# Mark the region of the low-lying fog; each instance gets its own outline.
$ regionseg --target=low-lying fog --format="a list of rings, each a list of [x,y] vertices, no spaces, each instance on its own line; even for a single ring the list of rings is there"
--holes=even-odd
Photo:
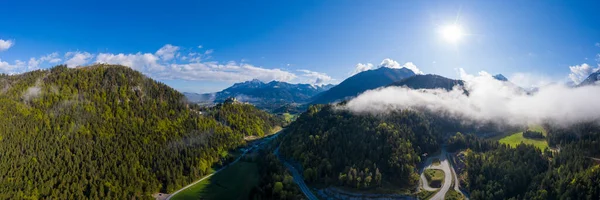
[[[465,81],[465,87],[455,86],[450,92],[443,89],[423,90],[415,90],[403,87],[387,87],[368,91],[351,100],[346,104],[346,108],[357,113],[383,113],[391,110],[406,109],[424,109],[434,112],[468,119],[470,121],[478,121],[485,122],[500,120],[515,125],[537,124],[547,122],[565,126],[584,121],[597,121],[600,117],[600,86],[570,87],[560,84],[552,84],[540,88],[535,92],[529,94],[525,91],[512,83],[496,80],[489,73],[481,72],[477,75],[470,75],[460,69],[461,79]]]

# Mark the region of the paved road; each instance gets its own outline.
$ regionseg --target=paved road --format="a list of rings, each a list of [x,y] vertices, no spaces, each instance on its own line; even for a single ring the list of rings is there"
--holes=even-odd
[[[305,183],[303,179],[303,176],[290,164],[284,160],[283,160],[279,154],[279,147],[277,147],[274,153],[280,160],[280,161],[284,163],[285,167],[289,169],[292,173],[293,179],[300,188],[302,192],[303,192],[307,199],[312,200],[318,200],[318,198],[314,195],[310,189]]]
[[[433,200],[443,200],[446,194],[451,187],[453,178],[450,166],[445,149],[446,148],[442,148],[440,155],[429,157],[426,162],[425,166],[421,174],[421,180],[423,184],[423,188],[426,190],[431,191],[437,190],[429,186],[423,172],[427,169],[438,169],[444,171],[444,181],[442,186],[436,194],[430,199]],[[440,166],[432,166],[432,162],[434,158],[438,158],[440,161]]]
[[[280,134],[284,129],[283,129],[278,132],[277,133],[267,137],[262,141],[260,143],[256,144],[245,150],[244,150],[242,154],[232,162],[226,165],[214,172],[192,183],[169,195],[165,200],[169,200],[178,193],[208,178],[234,164],[237,162],[244,156],[249,152],[252,152],[255,148],[259,148],[263,145],[270,142]]]

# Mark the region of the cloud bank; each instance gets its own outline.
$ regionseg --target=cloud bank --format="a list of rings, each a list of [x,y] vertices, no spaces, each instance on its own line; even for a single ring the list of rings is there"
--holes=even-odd
[[[361,72],[369,70],[376,69],[380,67],[397,68],[406,68],[411,70],[416,74],[424,74],[416,65],[411,62],[408,62],[403,65],[401,65],[397,62],[389,58],[385,58],[377,67],[374,67],[374,65],[370,63],[362,64],[364,63],[358,63],[355,67],[354,71],[352,71],[350,76],[352,76]]]
[[[488,73],[482,72],[478,75],[471,75],[466,73],[461,69],[461,77],[465,82],[464,88],[457,86],[450,91],[441,89],[423,90],[417,90],[401,87],[388,87],[368,91],[349,101],[344,108],[359,113],[384,113],[392,110],[409,109],[422,109],[470,121],[485,122],[501,121],[516,125],[538,124],[544,122],[550,122],[562,125],[569,125],[584,121],[598,121],[600,117],[600,106],[597,102],[600,97],[600,87],[594,86],[572,88],[559,84],[548,85],[540,88],[535,94],[528,94],[512,84],[496,80]],[[463,92],[468,90],[468,95]]]
[[[252,65],[243,61],[241,62],[232,61],[224,62],[210,61],[211,55],[215,52],[211,49],[205,49],[201,46],[190,48],[184,48],[170,44],[166,44],[153,53],[149,52],[125,53],[114,53],[104,52],[95,54],[83,51],[78,51],[68,52],[61,58],[58,52],[56,52],[39,57],[32,57],[27,61],[16,60],[12,63],[7,62],[0,59],[0,73],[16,74],[39,69],[41,65],[56,65],[62,62],[70,68],[84,66],[96,63],[113,64],[117,64],[127,66],[139,71],[150,77],[161,80],[174,80],[232,82],[240,82],[254,79],[258,79],[264,82],[277,81],[281,81],[298,83],[323,84],[331,83],[334,79],[330,76],[324,73],[302,69],[294,72],[276,68],[272,69]],[[12,41],[0,40],[0,48],[8,49],[12,45]],[[201,52],[196,52],[200,49]]]
[[[585,63],[584,64],[572,66],[568,66],[571,72],[569,75],[569,77],[574,83],[578,84],[585,80],[589,75],[599,70],[600,68],[598,67],[595,68]]]

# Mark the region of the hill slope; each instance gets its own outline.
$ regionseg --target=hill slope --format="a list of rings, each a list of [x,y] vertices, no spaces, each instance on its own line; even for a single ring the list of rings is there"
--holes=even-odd
[[[397,82],[390,84],[390,86],[405,86],[414,89],[437,89],[439,88],[448,90],[452,90],[453,87],[457,85],[463,86],[464,82],[461,80],[455,80],[436,75],[430,74],[425,75],[417,75],[409,77]]]
[[[338,85],[314,97],[312,103],[315,104],[321,104],[330,103],[348,98],[353,97],[367,90],[374,89],[380,87],[385,86],[408,77],[415,75],[415,73],[409,69],[405,68],[395,68],[381,67],[377,69],[365,71],[357,74],[345,80]]]
[[[4,153],[0,158],[0,199],[42,198],[61,199],[114,199],[151,198],[150,194],[157,192],[171,192],[208,173],[212,165],[221,163],[226,159],[227,151],[242,145],[244,134],[239,133],[211,118],[189,109],[182,94],[163,84],[152,80],[129,68],[121,66],[99,65],[82,68],[70,69],[62,65],[48,70],[40,70],[12,76],[0,75],[0,132],[0,151]]]
[[[595,85],[596,85],[599,80],[600,82],[600,71],[597,71],[597,72],[590,74],[585,80],[581,82],[578,86]]]

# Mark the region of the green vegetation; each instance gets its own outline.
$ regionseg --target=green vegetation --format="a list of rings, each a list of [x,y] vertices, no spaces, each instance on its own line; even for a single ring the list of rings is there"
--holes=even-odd
[[[108,65],[98,65],[74,69],[58,66],[48,70],[39,70],[17,75],[0,75],[0,151],[2,155],[0,159],[0,199],[151,199],[151,194],[158,192],[170,193],[210,173],[213,167],[218,167],[229,161],[228,152],[245,144],[243,137],[249,134],[246,130],[260,130],[272,124],[263,113],[258,117],[244,115],[246,121],[233,127],[198,112],[197,106],[187,104],[182,94],[163,84],[150,79],[128,67]],[[216,112],[234,119],[240,118],[236,108],[221,111],[216,108]]]
[[[297,117],[298,115],[287,113],[283,113],[282,115],[283,117],[285,122],[290,123],[294,121]]]
[[[276,145],[273,145],[268,148],[259,150],[258,154],[255,158],[259,168],[259,174],[260,180],[258,186],[253,189],[250,195],[251,199],[304,199],[304,196],[300,189],[294,181],[290,172],[285,168],[280,160],[272,153]],[[278,144],[278,141],[274,141],[273,144]]]
[[[464,200],[465,198],[462,194],[453,189],[452,189],[448,190],[448,191],[445,196],[445,200]]]
[[[526,144],[530,144],[535,146],[540,149],[543,150],[549,146],[547,141],[543,138],[547,136],[547,132],[542,126],[538,125],[531,125],[523,132],[518,132],[507,135],[503,137],[498,138],[499,142],[514,147],[522,143]],[[526,134],[523,133],[526,132]]]
[[[465,157],[466,170],[460,175],[466,177],[465,188],[470,191],[470,199],[596,199],[600,194],[600,186],[596,183],[600,181],[600,167],[588,156],[600,154],[600,127],[595,123],[583,123],[568,127],[550,127],[547,134],[548,140],[560,145],[561,151],[555,153],[547,149],[543,151],[532,145],[522,144],[512,147],[493,141],[481,139],[473,135],[466,135],[458,134],[449,140],[449,147],[457,149],[469,149],[473,150]]]
[[[393,184],[398,188],[414,188],[418,183],[419,176],[416,172],[416,166],[420,161],[420,155],[424,152],[434,152],[438,150],[439,146],[431,124],[424,115],[410,111],[394,112],[384,116],[362,115],[356,115],[348,111],[337,109],[330,105],[323,106],[312,106],[287,128],[288,135],[281,145],[281,154],[297,162],[303,169],[307,183],[313,183],[329,185],[339,185],[361,189],[369,189],[379,187],[386,182]]]
[[[420,199],[425,200],[429,199],[435,195],[438,191],[439,190],[434,191],[430,191],[424,190],[423,189],[418,193],[417,194],[417,198]]]
[[[258,172],[258,168],[256,163],[240,161],[232,165],[207,179],[204,180],[173,196],[172,199],[176,200],[195,199],[233,199],[231,200],[240,199],[248,199],[250,193],[253,187],[257,186],[259,179]]]
[[[272,133],[275,128],[284,124],[283,119],[274,116],[249,104],[241,103],[232,100],[228,100],[211,108],[207,108],[204,112],[216,119],[218,121],[231,127],[236,132],[242,133],[246,136],[257,136],[261,137]]]
[[[500,139],[499,142],[505,144],[512,146],[510,147],[515,147],[521,143],[534,145],[536,147],[542,150],[548,147],[548,143],[546,140],[540,139],[534,139],[526,138],[523,136],[523,132],[518,132]]]
[[[444,181],[444,173],[442,170],[436,169],[425,169],[424,174],[427,179],[428,182],[431,187],[440,188]]]

